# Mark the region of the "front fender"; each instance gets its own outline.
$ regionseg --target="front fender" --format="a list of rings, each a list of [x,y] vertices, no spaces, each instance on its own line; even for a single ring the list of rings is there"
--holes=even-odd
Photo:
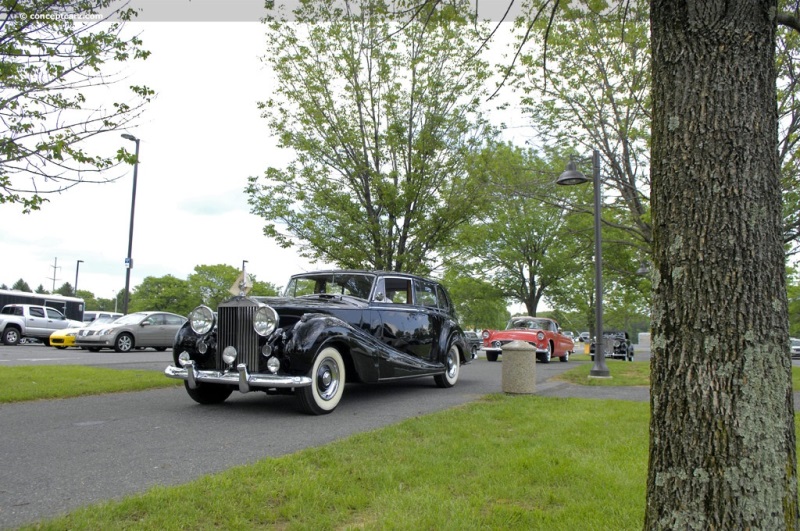
[[[314,313],[304,315],[295,325],[292,331],[290,340],[285,344],[285,353],[293,359],[295,364],[312,367],[315,354],[326,344],[336,343],[345,347],[347,352],[341,353],[352,362],[351,368],[355,369],[358,379],[365,382],[373,382],[378,380],[378,366],[376,354],[381,351],[385,350],[386,346],[371,335],[350,325],[345,321],[327,314]]]

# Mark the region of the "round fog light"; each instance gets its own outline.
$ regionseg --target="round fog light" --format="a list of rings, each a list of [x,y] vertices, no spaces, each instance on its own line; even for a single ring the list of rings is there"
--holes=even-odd
[[[232,346],[227,346],[223,351],[222,356],[223,360],[226,364],[231,365],[235,362],[237,355],[236,349]]]
[[[183,367],[185,367],[191,359],[191,358],[188,352],[184,351],[179,354],[178,359],[178,363]]]
[[[208,345],[202,340],[198,340],[196,343],[196,347],[197,351],[201,354],[206,354],[208,350]]]
[[[276,358],[278,357],[270,357],[267,362],[267,367],[269,371],[273,374],[277,373],[280,368],[280,361]]]

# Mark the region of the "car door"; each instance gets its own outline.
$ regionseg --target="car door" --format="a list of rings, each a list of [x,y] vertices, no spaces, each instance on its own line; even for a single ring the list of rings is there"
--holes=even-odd
[[[52,308],[46,307],[45,310],[47,315],[46,324],[46,328],[51,332],[57,330],[63,329],[68,327],[70,323],[67,319],[62,313],[57,310]]]
[[[143,319],[136,329],[136,346],[149,347],[163,344],[164,329],[163,318],[162,314],[153,314]]]
[[[50,328],[47,323],[47,316],[43,307],[32,306],[27,308],[28,314],[26,318],[26,324],[27,334],[41,337],[49,335]]]

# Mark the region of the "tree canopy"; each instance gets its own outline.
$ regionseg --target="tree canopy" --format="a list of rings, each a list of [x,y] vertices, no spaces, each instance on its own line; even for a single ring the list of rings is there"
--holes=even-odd
[[[138,37],[122,37],[123,24],[137,14],[129,7],[114,8],[114,0],[3,0],[0,15],[0,167],[0,203],[20,204],[25,212],[40,208],[48,195],[85,182],[99,182],[107,178],[103,172],[121,162],[133,162],[134,156],[123,151],[102,154],[88,142],[102,133],[123,129],[138,117],[153,94],[149,88],[139,85],[129,85],[129,94],[114,102],[105,102],[108,93],[97,88],[121,82],[124,78],[113,69],[126,61],[145,59],[149,54]]]
[[[478,26],[467,1],[419,4],[413,0],[394,2],[375,0],[346,1],[333,9],[328,2],[302,0],[290,15],[268,17],[266,62],[277,74],[271,97],[260,106],[281,147],[293,150],[296,159],[285,168],[269,168],[261,178],[253,177],[247,190],[252,211],[266,220],[265,233],[285,246],[298,245],[301,255],[350,268],[366,267],[426,274],[441,262],[441,254],[457,228],[471,217],[469,206],[481,186],[469,178],[466,167],[467,156],[494,134],[479,111],[489,73],[486,64],[475,52]]]

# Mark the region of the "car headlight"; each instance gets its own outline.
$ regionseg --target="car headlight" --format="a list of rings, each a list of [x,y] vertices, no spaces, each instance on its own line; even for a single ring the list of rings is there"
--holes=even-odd
[[[490,333],[488,330],[484,330],[482,333],[483,340],[484,339],[488,339],[490,335]]]
[[[264,337],[268,336],[270,334],[276,329],[278,321],[278,316],[276,311],[269,306],[263,304],[256,312],[253,319],[253,328],[256,333]]]
[[[102,329],[104,330],[100,330],[97,335],[108,335],[112,333],[113,333],[114,329]]]
[[[195,333],[199,335],[204,335],[211,331],[215,324],[215,317],[213,311],[208,307],[204,305],[201,305],[192,310],[189,316],[190,326]]]
[[[543,331],[542,333],[541,331],[537,333],[537,337],[540,341],[545,339],[545,335]]]

